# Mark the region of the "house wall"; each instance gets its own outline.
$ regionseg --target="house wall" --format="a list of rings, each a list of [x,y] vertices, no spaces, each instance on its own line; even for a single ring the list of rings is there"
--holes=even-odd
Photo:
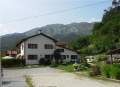
[[[109,61],[112,62],[110,61],[115,62],[119,62],[120,64],[120,54],[112,54],[112,61],[111,59],[111,55],[108,55],[108,61]]]
[[[20,48],[20,55],[24,57],[26,61],[26,64],[39,64],[39,60],[42,58],[45,58],[45,55],[53,55],[55,50],[58,49],[64,49],[64,52],[61,53],[61,55],[70,56],[62,61],[68,62],[75,61],[77,60],[71,59],[71,55],[77,55],[77,58],[80,59],[80,56],[75,52],[71,50],[68,50],[68,49],[57,46],[56,45],[54,41],[42,35],[38,35],[40,36],[37,36],[30,38],[27,40],[21,43]],[[37,55],[38,56],[37,60],[30,60],[28,59],[28,55]],[[28,48],[28,44],[37,44],[38,46],[38,48],[36,49],[32,49]],[[46,44],[50,44],[53,45],[53,49],[45,49],[44,45]]]
[[[22,44],[21,42],[20,51],[20,55],[23,56],[24,56],[25,52],[24,54],[25,48],[24,41]]]
[[[54,41],[41,35],[38,36],[34,37],[33,37],[25,41],[24,44],[25,49],[22,51],[25,55],[26,60],[26,64],[38,64],[40,59],[43,58],[45,58],[45,55],[49,55],[53,54],[53,53],[55,49],[55,45]],[[38,48],[36,49],[30,49],[28,48],[28,44],[31,44],[29,43],[34,44],[38,44]],[[38,57],[38,59],[36,60],[28,60],[28,55],[37,55]],[[46,44],[52,44],[53,45],[53,49],[45,49],[44,46]]]
[[[77,60],[81,60],[80,59],[80,55],[73,51],[65,48],[59,47],[57,45],[56,49],[64,49],[64,52],[61,53],[61,55],[66,55],[66,59],[62,61],[67,62],[69,62],[74,61],[72,62],[76,61],[76,60],[71,58],[71,55],[77,55]],[[70,57],[67,57],[68,56]]]

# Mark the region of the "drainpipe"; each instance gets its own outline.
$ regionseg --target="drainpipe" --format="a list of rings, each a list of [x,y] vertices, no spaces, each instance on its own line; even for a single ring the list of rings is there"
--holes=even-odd
[[[0,48],[0,87],[2,87],[2,71],[1,66],[1,62],[2,50],[1,46],[0,45],[1,50]],[[2,45],[1,41],[3,40],[1,40],[0,41],[1,45]],[[2,39],[2,37],[0,38],[0,39]]]

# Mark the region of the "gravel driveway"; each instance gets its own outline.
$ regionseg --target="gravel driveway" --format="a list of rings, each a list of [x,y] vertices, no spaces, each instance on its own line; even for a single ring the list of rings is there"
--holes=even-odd
[[[120,87],[120,84],[116,83],[107,82],[99,80],[95,80],[87,78],[88,77],[82,77],[84,76],[79,77],[75,75],[70,73],[66,73],[59,70],[47,67],[42,67],[44,68],[39,68],[23,69],[14,69],[4,70],[5,76],[5,78],[9,78],[9,82],[11,79],[11,81],[15,80],[13,81],[12,86],[8,85],[10,84],[2,86],[5,87],[27,87],[27,83],[26,85],[25,80],[23,76],[26,75],[30,75],[32,77],[33,83],[35,86],[36,87]]]
[[[120,87],[120,84],[116,83],[106,82],[99,80],[95,80],[87,78],[88,77],[82,77],[84,76],[79,77],[75,75],[70,73],[66,73],[59,70],[57,70],[50,68],[44,68],[42,72],[40,71],[38,75],[32,75],[33,82],[35,86],[36,87]],[[42,68],[41,69],[42,71]]]

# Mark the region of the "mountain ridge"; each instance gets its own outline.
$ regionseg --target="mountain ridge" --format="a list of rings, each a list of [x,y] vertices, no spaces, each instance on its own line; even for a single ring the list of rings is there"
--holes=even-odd
[[[1,45],[0,49],[4,49],[5,50],[10,49],[14,49],[17,43],[24,38],[37,34],[39,30],[42,30],[42,32],[50,36],[55,38],[56,39],[60,41],[67,42],[69,42],[74,39],[80,36],[83,36],[90,35],[93,27],[94,23],[81,22],[82,23],[78,23],[62,24],[51,24],[41,27],[34,28],[30,30],[23,33],[17,33],[9,34],[1,36],[2,42],[0,45]],[[9,45],[8,43],[9,41]]]

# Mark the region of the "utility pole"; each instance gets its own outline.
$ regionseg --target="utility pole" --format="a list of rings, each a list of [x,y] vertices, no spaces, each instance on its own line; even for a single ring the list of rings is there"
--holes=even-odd
[[[1,59],[2,49],[0,44],[0,87],[2,87],[2,70],[1,63]],[[1,39],[0,42],[1,44]]]
[[[0,52],[0,87],[2,87],[2,74],[1,63],[1,50]]]
[[[2,76],[1,65],[1,57],[0,59],[0,87],[2,87]]]

